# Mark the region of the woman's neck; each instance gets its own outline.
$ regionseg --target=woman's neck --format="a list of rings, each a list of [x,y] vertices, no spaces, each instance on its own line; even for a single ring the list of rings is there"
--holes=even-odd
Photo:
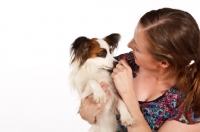
[[[172,87],[176,82],[177,74],[169,74],[168,69],[159,68],[154,70],[144,69],[146,68],[140,67],[137,74],[139,75],[139,73],[142,77],[154,82],[158,84],[168,85],[168,86]]]

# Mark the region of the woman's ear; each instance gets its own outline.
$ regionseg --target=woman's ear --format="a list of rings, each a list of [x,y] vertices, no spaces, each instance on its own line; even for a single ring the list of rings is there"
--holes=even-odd
[[[161,61],[160,64],[163,68],[166,68],[170,66],[170,64],[166,61]]]

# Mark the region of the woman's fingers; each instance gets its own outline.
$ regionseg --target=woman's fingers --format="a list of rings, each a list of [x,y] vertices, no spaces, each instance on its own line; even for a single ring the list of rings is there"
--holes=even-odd
[[[106,94],[106,99],[107,97],[106,102],[108,101],[110,96],[109,85],[108,84],[104,82],[100,82],[100,84],[102,88]],[[104,104],[105,104],[105,103],[104,102]]]
[[[127,62],[126,60],[121,60],[117,63],[120,64],[125,67],[128,68],[130,67]]]
[[[105,92],[108,88],[110,86],[108,84],[104,82],[100,82],[100,85]]]
[[[120,60],[116,66],[113,70],[114,73],[123,72],[125,69],[130,68],[130,67],[126,61],[127,60]]]
[[[120,60],[116,66],[113,70],[113,72],[111,74],[112,79],[117,73],[124,72],[130,72],[131,74],[131,70],[132,71],[130,66],[128,64],[126,60]]]

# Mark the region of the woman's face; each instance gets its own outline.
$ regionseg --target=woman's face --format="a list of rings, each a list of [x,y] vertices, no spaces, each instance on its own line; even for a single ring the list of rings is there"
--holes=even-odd
[[[136,64],[143,68],[148,69],[154,70],[154,69],[158,68],[159,64],[159,61],[155,60],[149,52],[148,53],[147,47],[151,45],[150,44],[147,38],[146,37],[145,31],[143,27],[139,24],[138,24],[135,30],[133,39],[128,43],[128,47],[132,49],[133,51],[133,52],[135,59]]]

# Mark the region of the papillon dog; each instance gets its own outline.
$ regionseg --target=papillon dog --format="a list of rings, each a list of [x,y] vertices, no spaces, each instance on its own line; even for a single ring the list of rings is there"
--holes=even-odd
[[[83,99],[92,94],[93,96],[93,100],[97,103],[106,103],[104,110],[96,117],[96,121],[89,130],[89,132],[115,132],[118,127],[118,123],[115,115],[120,115],[120,120],[122,125],[126,126],[134,124],[134,120],[129,113],[127,108],[124,103],[121,99],[115,87],[114,83],[110,74],[112,70],[115,66],[117,64],[117,60],[113,58],[113,52],[115,48],[117,48],[120,38],[120,34],[114,33],[100,39],[98,38],[94,38],[90,39],[86,37],[78,37],[72,44],[70,49],[71,61],[70,65],[71,69],[69,78],[69,82],[71,87],[76,90],[80,98]],[[110,96],[107,102],[105,91],[100,87],[100,82],[104,82],[108,84],[108,88]]]

